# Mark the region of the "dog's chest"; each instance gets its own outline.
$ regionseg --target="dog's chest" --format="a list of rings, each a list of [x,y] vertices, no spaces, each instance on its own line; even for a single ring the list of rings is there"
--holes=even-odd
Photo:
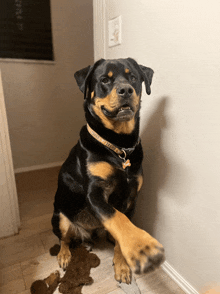
[[[132,170],[132,165],[131,167],[127,167],[125,170],[121,169],[116,172],[114,179],[111,183],[110,186],[114,187],[110,190],[109,188],[110,193],[108,198],[108,202],[114,207],[119,210],[125,212],[130,204],[136,199],[138,191],[138,173],[134,173]]]

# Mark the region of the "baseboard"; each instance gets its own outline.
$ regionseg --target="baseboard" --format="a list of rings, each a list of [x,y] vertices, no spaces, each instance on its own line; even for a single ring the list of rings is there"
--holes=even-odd
[[[199,294],[182,276],[167,262],[165,261],[163,265],[161,266],[165,273],[167,273],[172,280],[186,293],[189,294]]]
[[[37,170],[46,169],[50,168],[57,167],[61,166],[63,163],[64,162],[56,162],[52,163],[49,163],[40,165],[36,165],[28,167],[17,168],[13,170],[15,174],[20,173],[28,172]]]
[[[186,294],[200,294],[180,275],[166,260],[161,267],[163,270]],[[14,172],[17,173],[21,173],[38,170],[44,169],[61,166],[64,163],[62,162],[53,162],[55,163],[51,163],[26,167],[14,169]]]

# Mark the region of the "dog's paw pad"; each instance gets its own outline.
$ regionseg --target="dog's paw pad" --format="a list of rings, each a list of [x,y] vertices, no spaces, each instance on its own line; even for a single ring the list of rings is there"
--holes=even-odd
[[[135,273],[139,274],[143,272],[146,273],[154,270],[160,266],[164,261],[165,260],[164,249],[163,247],[159,246],[151,247],[147,246],[146,245],[145,250],[140,250],[139,254],[140,255],[135,258],[132,258],[133,262],[135,265],[134,269]]]
[[[162,264],[165,259],[163,246],[155,239],[145,232],[141,230],[137,230],[139,234],[136,234],[136,238],[129,242],[126,243],[129,244],[129,249],[127,245],[124,251],[122,252],[127,262],[135,273],[139,274],[151,271],[157,268]],[[123,246],[122,247],[124,250]]]

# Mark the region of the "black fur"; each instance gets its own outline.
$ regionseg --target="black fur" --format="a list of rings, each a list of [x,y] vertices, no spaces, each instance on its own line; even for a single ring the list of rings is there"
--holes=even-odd
[[[141,165],[143,157],[142,144],[138,142],[139,134],[140,111],[138,109],[134,116],[135,118],[134,129],[129,133],[118,133],[113,129],[107,128],[100,116],[95,113],[93,108],[95,99],[99,98],[103,99],[110,95],[114,89],[118,90],[121,85],[128,87],[132,87],[137,95],[141,97],[142,85],[144,81],[147,94],[150,94],[150,87],[154,70],[138,64],[135,60],[128,58],[129,59],[107,60],[101,59],[93,65],[76,72],[75,77],[77,83],[84,96],[84,107],[86,120],[92,129],[105,139],[120,148],[134,148],[133,152],[126,157],[130,159],[131,166],[123,170],[122,165],[123,160],[114,152],[95,139],[88,131],[86,126],[83,126],[80,133],[80,138],[76,146],[74,146],[59,173],[58,188],[55,196],[54,211],[52,222],[54,233],[61,239],[62,237],[59,226],[59,212],[63,214],[73,223],[77,221],[80,212],[85,211],[99,221],[101,226],[103,218],[110,217],[114,215],[116,209],[124,213],[130,218],[133,214],[136,200],[138,183],[137,176],[142,174],[142,169]],[[114,173],[105,181],[99,177],[91,175],[88,171],[88,164],[96,162],[106,162],[114,167]],[[110,188],[114,187],[106,202],[104,195],[106,187]],[[118,99],[119,106],[126,103],[122,101],[129,101],[130,97],[123,96]],[[117,121],[117,109],[108,114],[112,120]],[[108,77],[109,72],[113,72],[113,77]],[[129,73],[125,73],[125,69],[129,69]],[[109,80],[109,83],[103,83]]]

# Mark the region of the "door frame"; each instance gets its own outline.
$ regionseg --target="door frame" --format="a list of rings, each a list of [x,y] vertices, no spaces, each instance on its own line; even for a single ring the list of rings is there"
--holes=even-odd
[[[100,59],[101,58],[106,58],[106,0],[93,0],[93,32],[94,40],[93,39],[94,46],[94,61],[96,61]]]
[[[10,236],[18,233],[20,225],[20,219],[18,201],[15,179],[11,148],[9,134],[7,118],[5,104],[3,88],[2,84],[1,71],[0,72],[0,238]]]

